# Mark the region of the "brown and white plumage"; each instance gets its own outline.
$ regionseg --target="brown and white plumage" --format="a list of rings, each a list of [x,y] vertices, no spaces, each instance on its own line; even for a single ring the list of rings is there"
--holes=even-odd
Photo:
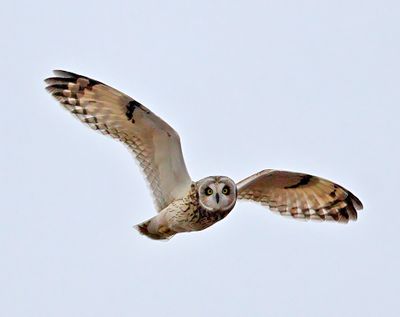
[[[325,179],[307,174],[275,170],[268,169],[255,174],[243,180],[237,184],[238,190],[238,199],[250,200],[255,201],[267,206],[283,215],[290,216],[301,219],[330,220],[341,222],[346,222],[357,219],[357,211],[363,207],[359,199],[355,197],[352,193],[339,185]]]
[[[144,106],[125,94],[109,86],[90,78],[66,71],[57,70],[53,72],[58,77],[52,77],[45,80],[48,85],[46,89],[69,111],[81,121],[93,129],[117,139],[124,143],[135,154],[153,192],[154,199],[159,212],[177,198],[182,198],[190,190],[191,180],[184,162],[179,137],[175,130]]]
[[[237,184],[227,176],[210,176],[196,182],[192,181],[185,166],[179,137],[173,128],[140,103],[121,92],[101,82],[70,72],[57,70],[54,77],[46,79],[47,89],[67,110],[91,128],[121,141],[134,153],[144,173],[151,188],[156,205],[158,215],[136,226],[141,233],[153,239],[168,239],[177,233],[203,230],[227,216],[234,207],[237,199],[252,200],[267,206],[281,214],[303,219],[328,220],[343,222],[357,219],[357,210],[362,209],[362,204],[353,194],[344,188],[328,180],[306,174],[273,170],[264,170],[245,179]]]

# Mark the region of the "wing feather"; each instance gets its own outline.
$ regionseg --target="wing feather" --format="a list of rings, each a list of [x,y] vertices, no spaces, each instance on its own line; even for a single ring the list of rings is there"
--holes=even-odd
[[[357,220],[357,211],[363,208],[361,201],[349,191],[341,186],[325,179],[307,174],[275,170],[265,170],[248,177],[237,184],[238,192],[238,199],[250,200],[258,202],[271,208],[278,211],[282,215],[290,215],[294,218],[302,219],[325,220],[329,220],[346,223],[350,220]]]
[[[59,101],[61,105],[77,118],[91,128],[121,141],[134,153],[144,173],[152,191],[156,206],[159,212],[177,198],[183,198],[190,189],[191,179],[187,171],[183,156],[179,137],[174,129],[144,106],[132,98],[117,90],[96,80],[67,71],[54,70],[56,76],[46,79],[47,91]]]

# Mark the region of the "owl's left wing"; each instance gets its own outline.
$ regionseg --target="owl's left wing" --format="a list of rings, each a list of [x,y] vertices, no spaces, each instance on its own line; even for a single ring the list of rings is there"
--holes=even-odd
[[[357,211],[363,208],[361,201],[349,191],[341,186],[330,181],[322,178],[306,174],[286,171],[273,170],[269,169],[255,174],[237,183],[238,199],[250,200],[258,202],[283,215],[302,219],[329,220],[346,223],[350,220],[357,220]]]

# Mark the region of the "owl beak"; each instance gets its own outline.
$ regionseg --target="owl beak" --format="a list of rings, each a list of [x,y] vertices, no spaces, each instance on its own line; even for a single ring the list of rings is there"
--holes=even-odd
[[[216,197],[217,205],[219,202],[220,198],[219,193],[216,193]]]

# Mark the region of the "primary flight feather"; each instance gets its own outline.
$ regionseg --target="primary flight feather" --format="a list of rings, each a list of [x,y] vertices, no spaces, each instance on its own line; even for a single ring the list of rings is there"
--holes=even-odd
[[[222,219],[233,209],[238,199],[255,201],[267,206],[280,214],[302,219],[328,220],[346,223],[357,218],[357,210],[362,210],[362,202],[348,190],[330,181],[307,174],[275,170],[265,170],[255,174],[237,183],[225,176],[210,176],[196,182],[191,180],[184,161],[179,136],[173,128],[143,105],[125,94],[101,82],[71,72],[55,70],[55,77],[46,78],[47,91],[59,101],[62,106],[91,128],[121,141],[134,153],[144,173],[152,191],[158,214],[152,218],[136,226],[141,233],[153,239],[168,239],[177,233],[202,230]]]

